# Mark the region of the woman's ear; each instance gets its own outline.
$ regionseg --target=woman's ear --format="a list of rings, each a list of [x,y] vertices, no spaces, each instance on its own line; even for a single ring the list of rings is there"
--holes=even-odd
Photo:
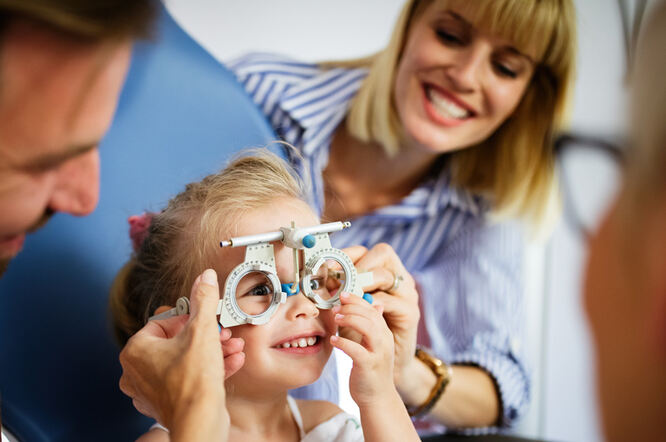
[[[167,311],[173,308],[173,307],[165,305],[162,305],[156,309],[154,315],[157,315]]]

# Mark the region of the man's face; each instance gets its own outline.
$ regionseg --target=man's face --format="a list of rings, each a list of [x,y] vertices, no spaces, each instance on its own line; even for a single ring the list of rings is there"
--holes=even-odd
[[[85,43],[67,38],[56,32],[30,22],[14,21],[4,32],[0,51],[0,270],[20,251],[26,234],[41,226],[52,213],[64,212],[79,216],[89,214],[96,206],[99,190],[99,167],[98,144],[110,125],[120,91],[129,63],[131,43]]]

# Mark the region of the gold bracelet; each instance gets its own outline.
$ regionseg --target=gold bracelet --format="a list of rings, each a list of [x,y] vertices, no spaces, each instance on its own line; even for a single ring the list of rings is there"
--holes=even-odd
[[[415,417],[428,413],[439,399],[447,386],[450,382],[452,375],[452,370],[450,366],[420,347],[416,348],[415,357],[421,361],[430,368],[437,378],[436,382],[427,399],[419,407],[408,407],[408,413],[410,417]]]

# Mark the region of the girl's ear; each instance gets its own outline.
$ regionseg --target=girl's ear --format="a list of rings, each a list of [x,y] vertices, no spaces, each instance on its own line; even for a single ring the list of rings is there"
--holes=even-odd
[[[156,315],[160,314],[169,310],[174,307],[163,305],[156,309],[154,315]]]

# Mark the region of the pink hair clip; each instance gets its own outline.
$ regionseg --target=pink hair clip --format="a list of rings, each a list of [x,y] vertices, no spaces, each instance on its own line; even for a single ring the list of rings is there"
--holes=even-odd
[[[151,213],[144,213],[141,215],[134,215],[129,217],[128,221],[130,225],[129,235],[132,242],[133,248],[134,251],[138,251],[143,243],[148,234],[148,229],[150,226],[154,215]]]

